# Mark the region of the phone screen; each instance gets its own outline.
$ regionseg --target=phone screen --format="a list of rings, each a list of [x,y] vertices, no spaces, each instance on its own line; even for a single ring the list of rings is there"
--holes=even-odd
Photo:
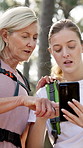
[[[63,83],[59,83],[59,101],[60,105],[59,103],[60,107],[60,121],[66,121],[66,120],[63,116],[63,114],[61,110],[62,108],[67,110],[71,113],[76,115],[76,114],[73,110],[68,104],[68,101],[72,101],[72,99],[77,99],[75,100],[80,101],[79,90],[79,82],[65,82]]]

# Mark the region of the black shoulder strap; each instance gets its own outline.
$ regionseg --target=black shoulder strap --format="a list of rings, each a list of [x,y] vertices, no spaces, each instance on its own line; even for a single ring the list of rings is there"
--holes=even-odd
[[[24,81],[26,86],[27,86],[29,92],[30,91],[31,91],[29,82],[25,76],[17,69],[17,71]]]
[[[17,70],[20,75],[24,81],[25,85],[17,79],[17,78],[14,74],[9,71],[5,71],[7,70],[1,68],[1,61],[0,64],[0,73],[2,73],[7,76],[11,78],[13,80],[17,82],[16,87],[14,94],[14,96],[18,96],[19,88],[19,83],[27,92],[29,96],[29,91],[31,91],[30,88],[28,80],[22,75],[20,71]]]
[[[21,144],[20,135],[18,133],[12,132],[8,130],[0,128],[0,142],[4,142],[4,141],[12,143],[15,147],[17,147],[22,148]]]

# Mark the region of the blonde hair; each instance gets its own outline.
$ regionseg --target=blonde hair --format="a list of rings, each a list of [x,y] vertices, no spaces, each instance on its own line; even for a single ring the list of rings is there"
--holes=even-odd
[[[28,7],[24,6],[19,6],[17,7],[11,8],[7,10],[5,10],[7,11],[3,13],[0,19],[0,32],[2,29],[6,29],[11,33],[14,31],[19,30],[26,27],[34,22],[38,21],[37,20],[37,18],[35,12]],[[5,43],[0,35],[0,52],[4,49]]]
[[[57,64],[51,68],[51,76],[54,77],[61,77],[62,79],[63,74],[62,76],[62,71]]]

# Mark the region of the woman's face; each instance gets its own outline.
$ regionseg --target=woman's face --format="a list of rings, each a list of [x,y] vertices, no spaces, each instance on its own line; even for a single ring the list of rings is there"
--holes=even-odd
[[[64,29],[59,32],[53,35],[52,36],[50,42],[50,47],[51,47],[50,51],[55,59],[59,67],[62,69],[63,73],[69,73],[76,72],[79,68],[80,66],[81,68],[82,60],[82,46],[79,38],[76,33],[68,29]]]
[[[37,23],[35,23],[37,22],[33,23],[30,25],[24,28],[14,32],[10,34],[9,33],[7,37],[8,43],[8,52],[12,53],[11,54],[11,56],[14,60],[15,58],[18,62],[23,61],[24,61],[28,60],[34,49],[35,48],[38,34],[37,29]]]

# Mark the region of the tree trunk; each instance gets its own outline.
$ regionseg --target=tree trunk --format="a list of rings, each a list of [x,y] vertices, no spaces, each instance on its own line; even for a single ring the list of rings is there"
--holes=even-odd
[[[30,61],[28,62],[24,62],[23,69],[23,74],[29,81],[29,71],[31,62]],[[29,0],[25,0],[25,6],[29,6]]]
[[[29,4],[29,0],[25,0],[25,6],[29,6],[30,2]]]
[[[52,19],[54,12],[54,0],[50,1],[52,0],[42,0],[41,7],[40,23],[40,27],[39,40],[39,50],[38,65],[38,79],[42,78],[41,77],[41,76],[50,75],[51,63],[51,58],[49,53],[47,49],[48,49],[48,35],[49,29],[52,23]]]
[[[48,45],[48,35],[49,29],[52,23],[52,20],[54,12],[54,0],[50,1],[52,0],[42,0],[41,9],[40,23],[40,27],[39,40],[39,49],[38,64],[38,79],[42,78],[41,77],[41,76],[50,75],[51,63],[51,58],[49,52],[47,51]],[[47,134],[46,136],[44,148],[52,148],[51,144],[50,143]]]

